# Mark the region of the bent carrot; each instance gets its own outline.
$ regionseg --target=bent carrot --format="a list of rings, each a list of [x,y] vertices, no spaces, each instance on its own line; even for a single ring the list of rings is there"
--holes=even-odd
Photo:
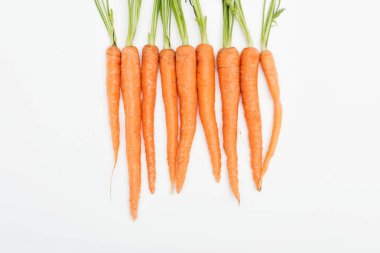
[[[223,48],[219,50],[217,57],[217,65],[222,102],[223,134],[223,145],[227,158],[227,166],[230,184],[232,192],[239,203],[240,203],[240,198],[238,176],[237,136],[238,107],[240,96],[240,86],[239,75],[240,69],[239,54],[236,48],[231,47],[234,18],[233,11],[230,7],[227,0],[222,0],[223,8]]]
[[[220,182],[221,166],[221,158],[220,145],[214,107],[215,105],[215,60],[212,46],[208,44],[201,44],[196,48],[197,58],[197,81],[198,97],[200,117],[202,122],[210,154],[214,177],[217,182]]]
[[[178,98],[176,82],[175,51],[171,49],[170,42],[171,18],[171,0],[161,0],[161,17],[163,29],[164,45],[164,50],[161,51],[159,55],[161,79],[162,91],[165,109],[167,133],[167,157],[171,186],[172,191],[175,184],[176,159],[178,144]]]
[[[197,67],[197,86],[199,109],[201,121],[204,129],[209,151],[210,152],[211,162],[215,179],[218,183],[220,181],[221,163],[220,143],[219,142],[218,131],[214,107],[215,103],[215,58],[213,48],[208,42],[206,26],[207,26],[207,17],[203,16],[203,15],[199,0],[189,0],[190,3],[193,8],[194,12],[201,36],[201,44],[198,45],[196,49]]]
[[[196,55],[195,50],[192,46],[184,45],[177,48],[176,55],[176,65],[177,87],[180,103],[180,117],[181,121],[180,134],[180,140],[178,145],[177,158],[176,183],[177,194],[181,191],[185,180],[188,165],[190,157],[190,152],[196,129],[197,103],[196,69]]]
[[[129,199],[131,215],[133,220],[137,220],[139,202],[141,187],[141,97],[141,77],[140,62],[138,50],[136,47],[132,46],[139,17],[139,12],[141,5],[141,0],[134,1],[128,1],[130,23],[128,27],[128,34],[126,46],[122,51],[121,74],[121,86],[124,105],[125,116],[126,144],[126,148],[129,179]]]
[[[263,167],[261,175],[264,176],[267,171],[269,164],[271,159],[274,154],[275,150],[279,137],[281,127],[282,119],[282,105],[280,99],[280,93],[277,68],[276,70],[274,57],[270,51],[266,50],[261,53],[260,57],[260,61],[272,98],[274,106],[274,110],[272,131],[270,143],[267,152],[265,156]]]
[[[271,159],[274,154],[278,141],[280,133],[282,118],[282,105],[280,99],[280,91],[279,86],[278,73],[276,67],[274,58],[272,54],[267,48],[270,33],[271,29],[276,22],[278,17],[286,10],[280,7],[281,0],[271,0],[268,10],[265,16],[266,4],[266,0],[265,0],[263,6],[262,28],[261,39],[262,48],[262,52],[260,56],[260,61],[270,92],[273,102],[274,106],[274,110],[272,132],[270,141],[268,149],[266,153],[262,170],[261,175],[261,182],[263,177],[268,169],[269,163]]]
[[[188,39],[187,30],[181,3],[181,0],[172,0],[172,7],[182,42],[182,46],[178,47],[176,53],[176,65],[177,87],[180,103],[180,117],[181,121],[180,138],[178,146],[177,157],[176,180],[176,188],[178,194],[181,190],[185,180],[190,154],[192,144],[196,128],[197,102],[196,71],[196,53],[194,48],[188,45]]]
[[[262,166],[262,126],[258,90],[258,71],[260,52],[256,49],[252,47],[244,49],[241,54],[240,63],[241,70],[240,73],[240,84],[243,104],[249,136],[249,141],[251,152],[251,164],[253,179],[259,192],[262,188],[260,183]]]
[[[234,195],[240,203],[240,196],[238,184],[238,167],[237,144],[237,132],[238,108],[240,96],[239,73],[239,54],[236,48],[223,48],[218,52],[217,61],[220,89],[221,91],[222,103],[223,133],[223,144],[227,157],[227,166],[231,188]]]
[[[142,126],[147,164],[149,187],[151,194],[155,192],[156,169],[155,166],[155,154],[154,131],[154,115],[156,96],[156,87],[159,59],[159,51],[155,44],[155,39],[157,22],[160,3],[159,0],[154,0],[152,20],[151,31],[148,36],[148,44],[144,46],[142,53],[142,63],[141,72],[142,92],[143,96],[142,103]]]

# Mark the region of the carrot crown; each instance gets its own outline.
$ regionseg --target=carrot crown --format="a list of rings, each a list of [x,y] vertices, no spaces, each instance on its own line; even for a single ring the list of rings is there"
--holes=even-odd
[[[231,9],[234,15],[238,21],[242,29],[247,40],[248,47],[253,47],[253,40],[249,31],[244,14],[241,2],[240,0],[235,0],[234,3],[230,0],[226,0],[227,3]]]
[[[151,31],[148,35],[148,44],[151,45],[155,45],[156,36],[156,32],[158,17],[160,9],[160,0],[154,0],[152,16]]]
[[[98,0],[94,0],[95,3],[101,17],[109,35],[110,39],[112,45],[115,46],[117,45],[115,32],[114,25],[113,11],[109,6],[109,1],[107,0],[105,5],[104,0],[101,0],[101,2]]]
[[[172,0],[172,7],[176,21],[179,32],[181,37],[182,43],[182,45],[187,45],[189,44],[187,31],[186,24],[184,16],[182,7],[181,0]]]
[[[128,33],[126,45],[128,46],[132,46],[135,35],[138,22],[140,14],[140,9],[142,0],[128,0],[129,23],[128,26]]]
[[[201,7],[199,0],[191,0],[189,1],[193,8],[195,16],[196,16],[196,21],[198,25],[201,36],[201,43],[208,44],[207,32],[206,28],[207,24],[207,17],[203,15]]]
[[[230,48],[232,43],[232,36],[234,20],[234,16],[231,7],[230,9],[231,4],[233,7],[234,3],[234,0],[222,0],[223,8],[223,47],[226,48]]]
[[[284,8],[280,8],[281,0],[271,0],[271,2],[267,11],[266,15],[265,16],[266,6],[266,0],[264,0],[263,9],[262,22],[261,43],[262,51],[268,50],[267,49],[267,48],[270,32],[272,27],[277,24],[277,19],[285,10]]]
[[[170,39],[171,25],[171,1],[173,0],[161,0],[161,9],[160,11],[163,29],[164,45],[164,49],[170,49],[171,47]]]

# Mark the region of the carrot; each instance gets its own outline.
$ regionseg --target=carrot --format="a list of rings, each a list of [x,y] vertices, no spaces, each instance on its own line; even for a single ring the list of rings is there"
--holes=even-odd
[[[285,9],[281,8],[280,7],[281,0],[271,0],[268,10],[267,15],[265,15],[266,1],[264,1],[263,10],[262,34],[261,36],[262,52],[260,56],[260,62],[267,82],[273,102],[274,106],[274,111],[272,131],[270,143],[268,149],[266,153],[262,170],[261,175],[261,180],[268,169],[269,163],[271,159],[274,154],[278,141],[280,133],[282,118],[282,106],[280,98],[280,91],[279,86],[278,73],[276,67],[274,58],[272,54],[267,48],[271,27],[276,23],[276,19],[282,14]]]
[[[177,157],[176,180],[176,188],[178,194],[181,190],[185,180],[188,165],[190,157],[190,153],[192,144],[196,129],[197,103],[196,69],[196,53],[194,48],[188,45],[188,39],[186,25],[181,4],[181,0],[172,0],[173,10],[183,45],[176,49],[176,65],[177,87],[180,103],[180,117],[181,121],[180,138],[178,146]]]
[[[235,0],[233,8],[235,9],[234,13],[246,37],[248,46],[242,51],[240,59],[240,85],[243,104],[249,136],[249,141],[251,153],[251,166],[253,178],[256,185],[257,190],[261,192],[261,182],[260,184],[262,165],[262,129],[261,116],[259,104],[258,85],[258,72],[260,51],[253,47],[253,41],[247,25],[243,10],[243,8],[240,0]]]
[[[119,110],[119,106],[120,98],[121,66],[121,54],[120,49],[115,46],[110,46],[107,50],[107,95],[108,101],[109,119],[111,130],[112,139],[114,155],[114,169],[118,159],[118,154],[120,139],[119,141],[120,135]]]
[[[102,19],[109,35],[111,42],[111,46],[107,48],[106,54],[107,60],[107,82],[107,98],[108,104],[109,122],[111,130],[112,141],[114,157],[114,164],[113,168],[115,169],[118,157],[119,144],[120,132],[119,113],[120,91],[120,69],[121,53],[118,47],[117,47],[115,31],[114,29],[113,10],[109,8],[109,3],[105,4],[103,0],[100,3],[99,0],[95,0],[95,4]]]
[[[156,95],[156,84],[158,71],[159,51],[155,44],[155,39],[160,0],[154,0],[151,32],[148,36],[148,44],[144,46],[142,53],[142,66],[141,71],[142,79],[141,77],[143,98],[142,103],[142,127],[145,144],[145,151],[146,155],[149,186],[150,192],[153,194],[155,190],[156,170],[155,165],[155,155],[154,132],[154,114]]]
[[[240,65],[241,69],[240,76],[240,83],[243,104],[247,126],[249,134],[249,140],[251,152],[251,164],[253,179],[258,190],[261,191],[261,187],[260,183],[262,166],[262,126],[258,92],[258,69],[260,52],[256,49],[252,47],[244,49],[241,54]]]
[[[177,87],[180,103],[180,116],[181,122],[180,135],[180,139],[178,147],[177,158],[176,183],[177,193],[181,192],[185,179],[190,156],[190,152],[196,129],[197,103],[196,69],[196,56],[195,49],[191,46],[184,45],[178,48],[176,52],[176,65]]]
[[[175,51],[171,49],[170,41],[171,7],[171,0],[161,0],[161,15],[163,27],[164,49],[160,52],[159,56],[161,79],[163,99],[164,101],[166,118],[167,136],[167,157],[171,187],[173,190],[175,183],[176,159],[178,144],[178,98],[176,82]]]
[[[207,17],[204,17],[201,8],[199,0],[191,0],[189,1],[193,8],[201,36],[201,44],[198,45],[196,49],[197,67],[197,85],[199,108],[200,116],[203,126],[210,154],[214,177],[217,182],[220,182],[221,164],[221,156],[217,125],[214,107],[215,103],[215,58],[213,48],[208,42],[206,27],[207,23]]]
[[[122,50],[121,67],[121,86],[124,105],[126,136],[127,158],[129,177],[130,212],[133,220],[136,220],[137,216],[141,187],[141,124],[141,81],[140,62],[138,49],[132,45],[137,25],[139,12],[141,4],[141,0],[129,2],[129,19],[133,21],[129,23],[128,35],[126,47]]]
[[[238,110],[240,95],[239,73],[240,69],[239,54],[236,48],[231,47],[232,34],[234,18],[231,8],[227,5],[227,0],[222,0],[223,4],[223,49],[219,50],[217,57],[217,64],[222,101],[223,134],[224,148],[227,158],[227,166],[230,184],[232,192],[240,204],[240,196],[238,184],[238,168],[237,145],[237,132]]]

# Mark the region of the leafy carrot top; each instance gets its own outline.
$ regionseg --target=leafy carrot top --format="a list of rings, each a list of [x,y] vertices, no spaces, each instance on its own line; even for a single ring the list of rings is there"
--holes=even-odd
[[[156,32],[158,17],[160,10],[160,0],[154,0],[152,17],[151,30],[149,34],[148,35],[148,44],[151,45],[155,45],[156,36]]]
[[[223,47],[226,48],[230,48],[232,43],[232,35],[234,20],[234,14],[233,14],[231,6],[235,5],[234,4],[234,0],[222,0],[223,6]]]
[[[196,21],[198,25],[201,36],[201,43],[206,44],[208,44],[207,31],[206,27],[207,25],[207,17],[203,15],[201,7],[199,0],[191,0],[189,1],[193,8],[195,16],[196,16]]]
[[[164,49],[170,49],[171,47],[170,39],[171,25],[171,0],[161,0],[161,11],[160,9],[162,23],[163,29],[164,45]]]
[[[261,43],[262,51],[268,50],[267,49],[267,48],[270,32],[272,27],[277,24],[277,19],[285,10],[284,8],[280,8],[281,0],[271,0],[271,2],[267,11],[267,13],[265,16],[266,4],[266,0],[264,0],[263,8],[262,21]]]
[[[101,17],[103,21],[109,35],[111,42],[112,45],[115,46],[117,45],[115,32],[114,25],[113,11],[109,6],[109,1],[107,0],[105,4],[104,1],[105,0],[101,0],[101,2],[98,0],[94,0],[95,3]]]
[[[181,1],[182,0],[172,0],[172,7],[176,21],[177,25],[181,37],[182,43],[182,45],[189,45],[188,37],[185,19],[183,12]]]
[[[140,9],[142,0],[128,0],[129,21],[128,26],[128,33],[126,46],[132,46],[136,31],[137,26],[139,19],[140,13]]]

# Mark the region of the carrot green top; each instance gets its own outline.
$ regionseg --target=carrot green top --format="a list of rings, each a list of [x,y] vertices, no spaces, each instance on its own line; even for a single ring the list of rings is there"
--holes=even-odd
[[[263,8],[262,21],[261,43],[262,51],[268,50],[267,49],[268,41],[271,29],[272,26],[277,24],[277,18],[283,13],[285,9],[284,8],[280,8],[281,0],[271,0],[271,2],[267,11],[267,13],[265,16],[266,4],[266,0],[264,0]]]
[[[101,0],[101,2],[98,0],[94,0],[95,3],[101,17],[103,21],[109,35],[111,42],[112,45],[115,46],[117,45],[115,32],[114,25],[113,10],[109,7],[109,3],[108,0],[107,0],[105,5],[104,0]]]
[[[140,13],[140,9],[142,0],[128,0],[129,24],[128,22],[128,33],[126,45],[128,46],[132,46],[133,42],[136,32],[137,25],[139,20]]]
[[[160,11],[163,29],[164,45],[164,49],[170,49],[171,47],[170,39],[171,25],[171,1],[173,0],[161,0],[161,9]]]
[[[172,0],[172,7],[176,21],[179,32],[181,37],[182,43],[182,45],[189,45],[188,37],[185,19],[184,16],[182,7],[181,0]]]
[[[226,48],[230,48],[232,43],[232,35],[234,20],[234,16],[232,10],[230,6],[232,5],[233,7],[234,3],[234,0],[222,0],[223,8],[223,47]]]
[[[233,13],[237,19],[242,29],[247,40],[248,47],[253,47],[253,41],[246,22],[242,6],[241,1],[239,0],[231,1],[233,0],[227,0],[227,3],[229,6],[233,11]]]
[[[157,24],[159,12],[160,10],[160,0],[154,0],[152,16],[151,31],[148,35],[148,44],[151,45],[155,45],[156,33]]]
[[[201,43],[206,44],[208,44],[207,31],[206,27],[207,25],[207,17],[203,15],[201,7],[199,0],[191,0],[189,1],[193,8],[195,16],[196,16],[196,21],[198,25],[201,36]]]

